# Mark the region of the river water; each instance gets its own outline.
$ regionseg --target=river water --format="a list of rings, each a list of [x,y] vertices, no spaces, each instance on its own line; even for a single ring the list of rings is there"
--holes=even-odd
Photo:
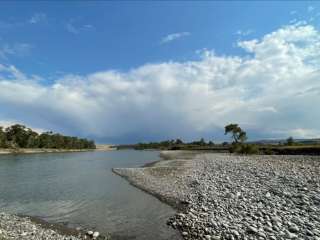
[[[117,239],[151,239],[155,240],[172,239],[178,239],[177,233],[165,225],[167,218],[174,214],[173,209],[150,195],[132,186],[124,179],[112,173],[111,168],[128,167],[137,167],[159,159],[159,153],[155,151],[143,151],[124,150],[120,151],[99,152],[57,153],[6,155],[0,155],[0,211],[36,216],[50,222],[65,224],[70,227],[80,226],[86,229],[92,229],[104,233],[109,233]]]

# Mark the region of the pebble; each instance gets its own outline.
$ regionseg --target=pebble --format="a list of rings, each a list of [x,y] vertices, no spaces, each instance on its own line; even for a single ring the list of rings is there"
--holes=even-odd
[[[258,231],[255,227],[249,226],[247,230],[247,231],[250,235],[250,232],[252,234],[253,233],[254,234],[258,232]]]
[[[94,232],[92,236],[94,239],[96,238],[100,235],[99,232]]]

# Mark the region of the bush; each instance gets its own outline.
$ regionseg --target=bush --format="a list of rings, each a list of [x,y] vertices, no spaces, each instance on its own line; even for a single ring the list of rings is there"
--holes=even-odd
[[[257,145],[251,144],[233,144],[231,148],[230,147],[230,152],[233,153],[244,154],[248,155],[253,154],[259,154],[259,149]]]
[[[274,155],[275,153],[272,149],[268,148],[267,148],[263,150],[263,154],[268,155]]]

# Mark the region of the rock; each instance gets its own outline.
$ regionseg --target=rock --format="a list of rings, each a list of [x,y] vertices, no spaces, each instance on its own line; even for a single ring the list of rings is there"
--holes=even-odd
[[[250,225],[247,229],[247,232],[250,234],[256,234],[258,231],[255,227],[251,226]]]
[[[94,239],[98,237],[100,235],[99,232],[98,233],[97,231],[93,233],[92,236]]]
[[[297,226],[294,224],[293,224],[289,226],[289,231],[293,233],[295,233],[299,232],[299,230],[298,226]]]
[[[211,236],[211,240],[221,240],[221,237],[219,236]]]
[[[272,232],[273,230],[271,227],[267,226],[265,226],[264,229],[269,232]]]
[[[230,234],[234,234],[233,235],[238,237],[239,236],[240,236],[239,232],[235,230],[233,230],[229,231],[232,233]]]
[[[287,232],[286,238],[290,239],[294,239],[298,237],[296,234],[289,232]]]
[[[87,235],[92,236],[94,232],[92,231],[87,231]]]
[[[211,240],[211,236],[209,235],[205,235],[205,239],[207,240]]]
[[[308,229],[307,228],[306,234],[309,236],[313,236],[315,234],[313,232]]]

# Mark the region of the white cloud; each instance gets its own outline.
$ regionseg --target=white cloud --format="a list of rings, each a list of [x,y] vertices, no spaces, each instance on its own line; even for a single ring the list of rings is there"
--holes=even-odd
[[[253,33],[254,31],[252,29],[248,29],[246,30],[238,30],[236,33],[237,35],[242,36],[247,36]]]
[[[161,39],[161,44],[169,43],[170,42],[176,40],[180,38],[186,37],[190,35],[190,32],[177,32],[179,33],[175,33],[169,34]]]
[[[12,44],[2,44],[0,47],[0,59],[7,59],[11,54],[11,56],[15,56],[22,57],[30,54],[31,49],[33,48],[32,45],[25,43],[16,43]]]
[[[36,24],[41,22],[45,22],[47,21],[47,17],[45,13],[36,13],[32,15],[28,22],[31,24]]]
[[[66,30],[71,33],[76,34],[80,33],[79,32],[79,30],[74,26],[72,22],[68,22],[66,25]]]
[[[93,30],[94,28],[94,26],[90,24],[86,24],[82,25],[76,24],[76,20],[75,19],[71,19],[66,23],[65,27],[68,32],[74,34],[78,34],[83,31],[89,30]]]
[[[314,7],[310,5],[310,7],[309,5],[307,9],[309,13],[310,12],[311,12],[315,10],[315,7]]]
[[[279,130],[277,130],[274,131],[274,133],[286,136],[290,136],[294,138],[295,139],[301,139],[305,138],[312,139],[319,138],[320,134],[320,133],[319,129],[298,128],[297,128],[293,129]]]
[[[126,72],[109,70],[93,73],[85,76],[77,75],[66,75],[56,81],[51,85],[43,85],[37,78],[27,76],[14,67],[0,65],[0,101],[1,107],[0,118],[14,119],[35,125],[42,128],[76,134],[93,136],[111,141],[132,139],[139,140],[154,138],[180,137],[189,138],[197,136],[215,134],[220,138],[223,134],[223,126],[231,122],[236,122],[248,130],[251,137],[287,137],[289,133],[314,137],[319,134],[320,128],[319,124],[320,114],[318,103],[320,99],[320,33],[314,26],[298,24],[286,26],[264,36],[260,39],[239,42],[238,46],[247,51],[247,56],[219,56],[208,50],[203,50],[202,58],[196,61],[176,62],[166,62],[154,64],[146,64]]]
[[[26,124],[24,122],[20,122],[15,120],[0,120],[0,127],[6,128],[11,126],[15,124],[19,124],[24,125]],[[39,128],[29,125],[30,126],[26,126],[32,129],[34,131],[40,134],[41,133],[46,132],[47,130]]]
[[[83,25],[83,28],[88,29],[93,29],[94,27],[94,26],[90,24],[87,24]]]

